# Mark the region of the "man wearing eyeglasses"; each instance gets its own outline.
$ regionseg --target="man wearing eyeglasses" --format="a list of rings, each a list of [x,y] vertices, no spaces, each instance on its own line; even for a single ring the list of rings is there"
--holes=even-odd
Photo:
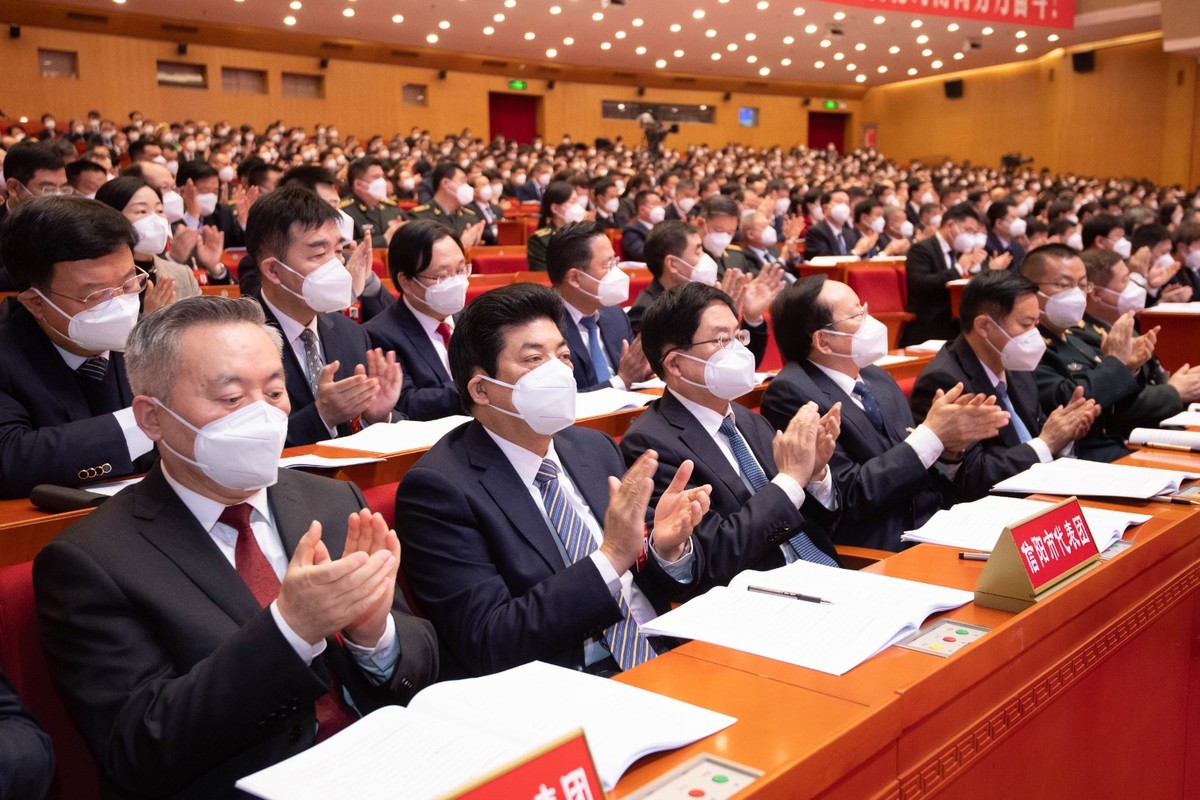
[[[67,180],[65,166],[61,154],[48,143],[25,140],[14,145],[8,152],[3,161],[5,203],[0,204],[0,223],[21,204],[35,197],[46,195],[69,194],[73,192]],[[6,268],[2,255],[0,257],[0,291],[16,291],[15,282]]]
[[[25,201],[5,219],[0,248],[19,294],[0,306],[0,497],[26,497],[38,483],[77,486],[148,469],[152,444],[135,423],[122,355],[128,334],[139,317],[138,295],[146,286],[146,274],[137,270],[132,257],[137,235],[122,213],[86,198],[46,196]]]
[[[678,468],[687,460],[695,464],[690,486],[711,486],[711,510],[693,532],[707,555],[699,580],[702,588],[724,584],[744,569],[769,569],[801,559],[834,567],[839,564],[830,535],[837,522],[837,494],[827,462],[833,453],[840,423],[840,406],[835,405],[822,418],[811,403],[799,408],[778,439],[770,422],[733,400],[755,384],[753,355],[746,349],[750,334],[739,326],[732,299],[719,289],[695,282],[667,289],[646,312],[642,328],[643,345],[655,373],[668,384],[661,399],[654,401],[634,422],[621,441],[622,451],[629,465],[649,449],[658,453],[654,501],[667,491]]]
[[[608,387],[627,389],[634,383],[648,379],[652,373],[642,350],[640,337],[634,336],[627,316],[620,305],[628,300],[629,279],[620,269],[611,243],[599,223],[579,222],[562,226],[551,238],[547,252],[548,274],[553,288],[562,296],[567,312],[566,326],[575,378],[579,391],[591,391]]]

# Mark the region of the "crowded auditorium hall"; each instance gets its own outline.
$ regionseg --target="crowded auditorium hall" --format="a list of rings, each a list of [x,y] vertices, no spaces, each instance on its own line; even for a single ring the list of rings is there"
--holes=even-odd
[[[405,798],[954,800],[1200,798],[1200,203],[1200,16],[1192,0],[250,0],[4,0],[0,11],[0,391],[0,800]]]

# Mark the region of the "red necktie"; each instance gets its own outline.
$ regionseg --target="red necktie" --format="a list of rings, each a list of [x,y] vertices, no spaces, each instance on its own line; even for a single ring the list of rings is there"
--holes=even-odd
[[[280,588],[280,581],[260,548],[249,522],[252,508],[249,504],[242,503],[226,507],[219,517],[219,521],[236,530],[238,534],[235,550],[235,568],[260,605],[265,607],[277,598]],[[330,669],[331,687],[329,692],[316,699],[315,708],[318,725],[317,741],[322,741],[355,722],[359,716],[345,703],[337,677]]]
[[[443,321],[436,327],[435,332],[439,335],[448,351],[449,343],[451,336],[451,329],[447,322]]]

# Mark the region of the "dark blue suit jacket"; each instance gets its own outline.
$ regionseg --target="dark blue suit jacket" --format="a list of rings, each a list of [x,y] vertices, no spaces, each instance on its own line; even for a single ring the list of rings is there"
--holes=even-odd
[[[703,588],[724,584],[744,569],[770,569],[786,563],[779,547],[803,529],[818,547],[837,560],[837,554],[828,533],[836,523],[837,514],[826,510],[815,498],[808,496],[801,510],[797,509],[782,489],[772,484],[753,494],[696,418],[669,390],[662,397],[649,405],[622,437],[621,448],[629,465],[648,449],[657,451],[659,462],[652,503],[656,503],[669,485],[682,461],[692,459],[695,467],[689,486],[712,485],[711,510],[692,534],[704,547],[706,570],[700,577]],[[735,423],[769,480],[777,474],[772,443],[776,431],[763,417],[733,402]]]
[[[127,445],[118,422],[110,414],[131,405],[133,397],[128,384],[122,353],[111,352],[109,370],[101,388],[110,400],[94,413],[77,377],[30,314],[14,297],[0,305],[0,498],[27,497],[34,486],[45,483],[76,487],[92,479],[110,479],[147,469],[153,462],[154,455],[142,456],[136,465],[130,459]]]
[[[951,312],[949,291],[944,284],[962,277],[958,270],[947,262],[939,238],[935,235],[915,243],[907,252],[905,273],[907,286],[907,309],[916,317],[905,324],[901,339],[903,345],[917,344],[931,338],[951,340],[959,333],[960,325]]]
[[[291,402],[286,447],[312,444],[332,437],[319,415],[314,396],[303,368],[290,344],[285,341],[283,349],[283,360],[286,378],[286,388]],[[366,352],[372,346],[363,328],[339,312],[318,314],[318,335],[325,363],[341,361],[334,380],[340,380],[352,376],[357,365],[366,366]],[[279,329],[279,323],[259,293],[255,298],[261,303],[268,322]],[[349,423],[337,427],[338,436],[351,434]]]
[[[831,223],[827,221],[823,221],[810,227],[806,234],[804,255],[805,261],[817,256],[835,256],[840,255],[837,245],[835,231]],[[849,254],[852,247],[857,238],[856,232],[849,225],[844,225],[841,230],[845,244],[845,254]]]
[[[776,428],[783,429],[802,404],[813,400],[824,414],[835,402],[842,402],[842,425],[831,467],[844,511],[834,539],[839,543],[897,551],[901,549],[900,534],[924,523],[935,511],[952,503],[952,485],[932,468],[927,470],[910,446],[902,444],[914,422],[907,401],[893,379],[882,369],[871,365],[861,370],[861,377],[871,390],[885,418],[887,436],[881,435],[854,401],[814,364],[789,362],[768,386],[762,400],[762,413]]]
[[[568,312],[564,308],[564,322],[577,386],[580,391],[592,391],[610,386],[598,381],[587,341],[582,335]],[[598,326],[604,348],[612,365],[614,377],[620,361],[622,342],[627,341],[632,344],[634,337],[627,315],[622,308],[615,306],[600,308]]]
[[[21,701],[7,677],[0,671],[0,797],[25,798],[44,798],[54,775],[54,754],[50,737],[39,727],[37,722]]]
[[[644,252],[645,242],[649,232],[639,220],[635,219],[625,226],[622,231],[621,244],[621,252],[623,261],[645,262]]]
[[[973,500],[985,496],[996,483],[1020,472],[1038,462],[1038,457],[1031,447],[1021,443],[1012,423],[1000,428],[998,436],[975,444],[968,448],[953,480],[963,500]],[[921,372],[915,384],[911,400],[914,417],[918,423],[924,421],[937,389],[948,390],[961,381],[967,393],[995,394],[995,388],[965,337],[961,335],[941,350]],[[1046,417],[1039,404],[1037,381],[1034,372],[1010,371],[1005,372],[1006,392],[1018,415],[1032,436],[1038,436]]]
[[[1012,254],[1012,259],[1009,269],[1015,271],[1019,271],[1025,254],[1024,248],[1016,241],[1011,241],[1007,247],[1004,246],[997,235],[993,232],[988,232],[985,249],[989,257],[994,257],[1003,253],[1008,252]]]
[[[403,371],[403,386],[397,409],[412,420],[429,420],[462,413],[458,392],[449,373],[443,365],[429,338],[417,319],[402,299],[391,305],[384,313],[373,318],[362,326],[367,333],[373,346],[394,351]]]
[[[540,201],[545,189],[533,180],[527,180],[526,182],[516,187],[516,196],[518,200],[523,203]]]
[[[396,520],[403,547],[402,568],[419,606],[434,624],[442,649],[443,678],[492,673],[537,659],[574,668],[583,666],[584,643],[619,618],[620,612],[597,568],[589,557],[567,567],[555,543],[556,535],[504,454],[479,422],[472,421],[448,433],[407,472],[396,493]],[[607,477],[623,475],[625,466],[615,442],[603,433],[573,426],[553,437],[561,464],[602,525],[608,504]],[[682,599],[693,587],[673,581],[650,557],[647,569],[634,575],[637,584],[661,614],[673,599]],[[703,553],[695,541],[696,574],[701,574]]]

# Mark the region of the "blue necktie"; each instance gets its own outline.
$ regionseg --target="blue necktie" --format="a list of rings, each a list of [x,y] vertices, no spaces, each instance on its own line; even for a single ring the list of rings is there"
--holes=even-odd
[[[846,255],[847,251],[844,237],[842,232],[840,229],[836,234],[836,240],[838,251],[838,255]]]
[[[854,386],[852,392],[860,399],[865,413],[872,424],[881,435],[887,436],[886,428],[882,412],[871,391],[861,379]]]
[[[597,383],[604,384],[611,382],[612,375],[604,352],[597,320],[594,316],[582,316],[580,322],[588,331],[588,340],[589,353],[596,377]]]
[[[755,493],[761,491],[769,482],[763,470],[754,457],[743,437],[737,429],[732,415],[724,417],[718,430],[726,437],[740,469]],[[789,540],[789,544],[799,559],[830,566],[837,566],[836,562],[829,556],[818,548],[804,531],[800,531]]]
[[[596,543],[582,519],[567,498],[558,479],[558,467],[551,459],[544,459],[535,480],[542,496],[543,504],[549,519],[559,537],[572,564],[588,556],[597,549]],[[618,605],[623,618],[605,630],[604,638],[614,659],[623,670],[628,670],[656,656],[645,635],[641,633],[628,605],[623,597],[618,595]]]
[[[106,376],[109,360],[103,356],[93,356],[86,359],[76,370],[78,374],[92,381],[103,381]]]
[[[1020,442],[1023,444],[1033,438],[1030,432],[1016,411],[1006,391],[1006,383],[1002,380],[997,383],[995,389],[995,393],[1004,409],[1010,413],[1010,423],[1017,434]]]

